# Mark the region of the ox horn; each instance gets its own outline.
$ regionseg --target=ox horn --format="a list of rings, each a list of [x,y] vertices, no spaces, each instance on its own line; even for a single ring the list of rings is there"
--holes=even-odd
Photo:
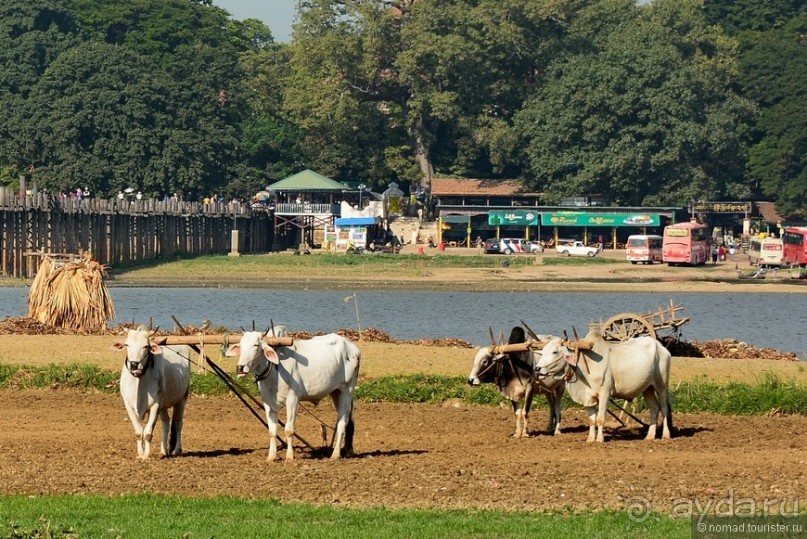
[[[489,333],[491,341],[491,346],[496,346],[496,343],[493,331],[491,326],[489,326]]]
[[[503,331],[500,330],[499,335],[499,345],[503,345],[505,343]]]
[[[156,328],[149,330],[149,335],[152,336],[156,334],[159,330],[160,326],[157,326]]]

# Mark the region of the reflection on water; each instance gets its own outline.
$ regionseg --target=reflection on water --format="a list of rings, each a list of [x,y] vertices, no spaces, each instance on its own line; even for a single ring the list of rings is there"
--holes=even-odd
[[[235,331],[253,326],[266,327],[271,319],[294,330],[331,331],[343,328],[372,327],[386,331],[398,339],[457,337],[478,345],[489,342],[488,327],[506,333],[523,318],[536,332],[560,334],[575,327],[582,335],[591,320],[602,320],[622,312],[646,313],[668,305],[671,300],[684,306],[683,315],[691,320],[681,328],[684,339],[689,341],[734,338],[759,346],[794,352],[804,359],[807,355],[804,333],[807,322],[807,294],[739,293],[670,293],[538,292],[413,292],[401,291],[357,292],[359,320],[350,294],[342,291],[306,291],[249,289],[167,288],[114,288],[110,289],[117,313],[115,323],[134,320],[145,323],[152,317],[155,324],[167,328],[173,327],[172,314],[182,323],[198,326],[206,319]],[[27,288],[0,288],[0,315],[19,316],[26,314]]]

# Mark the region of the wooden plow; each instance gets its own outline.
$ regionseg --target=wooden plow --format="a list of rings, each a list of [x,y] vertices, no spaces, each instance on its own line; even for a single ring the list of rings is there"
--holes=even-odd
[[[159,345],[187,345],[204,359],[210,370],[219,377],[248,410],[268,431],[268,425],[262,414],[264,410],[264,405],[236,379],[231,376],[223,369],[204,353],[204,346],[209,344],[214,345],[229,345],[239,342],[243,334],[212,334],[198,333],[194,334],[184,328],[177,318],[173,316],[171,317],[181,334],[152,337],[153,342]],[[262,339],[271,346],[293,346],[293,337],[280,337],[266,336]],[[293,436],[312,451],[317,451],[312,445],[295,432]],[[282,448],[288,443],[278,434]],[[278,423],[281,427],[285,427],[284,422],[278,418]]]

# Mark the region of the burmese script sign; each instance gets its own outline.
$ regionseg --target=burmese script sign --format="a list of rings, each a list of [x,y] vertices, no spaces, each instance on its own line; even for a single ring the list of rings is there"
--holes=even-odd
[[[752,210],[751,202],[698,202],[693,204],[692,211],[699,213],[737,213],[750,214]]]
[[[614,227],[637,226],[659,226],[660,222],[660,218],[658,214],[646,213],[648,214],[636,213],[596,213],[572,211],[561,211],[559,212],[550,212],[541,214],[541,224],[547,226],[571,226]]]

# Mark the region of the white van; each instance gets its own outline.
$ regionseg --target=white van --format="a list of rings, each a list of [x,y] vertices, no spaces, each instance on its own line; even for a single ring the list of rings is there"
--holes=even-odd
[[[753,238],[749,243],[748,253],[749,263],[760,267],[769,266],[781,266],[783,263],[783,257],[784,251],[783,244],[783,240],[779,238],[763,238],[765,239]]]
[[[539,243],[524,239],[508,238],[501,238],[499,245],[499,252],[504,254],[525,253],[531,254],[543,252],[543,246]]]
[[[630,235],[626,244],[626,256],[627,260],[634,264],[641,262],[647,264],[652,264],[656,262],[662,263],[662,251],[663,237],[655,235]]]

